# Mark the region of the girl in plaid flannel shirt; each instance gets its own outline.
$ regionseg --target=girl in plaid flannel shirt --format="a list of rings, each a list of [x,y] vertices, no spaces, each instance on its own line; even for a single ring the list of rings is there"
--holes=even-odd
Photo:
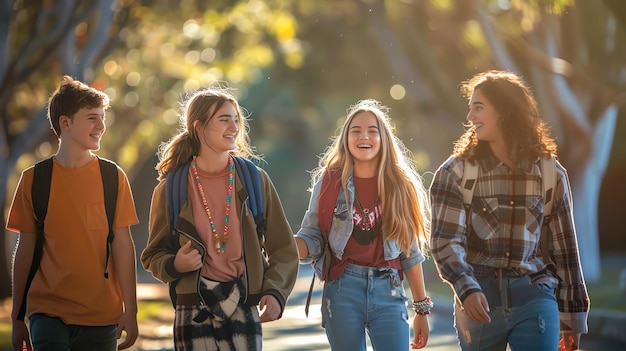
[[[530,90],[520,77],[511,72],[489,71],[478,74],[462,84],[461,91],[469,101],[468,129],[456,142],[452,156],[439,167],[431,184],[432,224],[431,249],[441,278],[451,285],[455,293],[455,325],[462,350],[505,350],[508,343],[513,350],[556,350],[559,342],[559,331],[565,335],[565,346],[577,349],[581,333],[586,333],[589,302],[580,264],[573,215],[571,196],[566,170],[557,162],[557,184],[553,198],[554,204],[551,214],[543,213],[544,200],[542,196],[540,157],[551,157],[556,154],[556,144],[550,136]],[[472,204],[465,208],[461,186],[466,161],[479,164]],[[548,265],[539,251],[540,236],[548,235],[544,227],[552,232],[551,244],[555,267]],[[543,226],[549,215],[549,225]]]

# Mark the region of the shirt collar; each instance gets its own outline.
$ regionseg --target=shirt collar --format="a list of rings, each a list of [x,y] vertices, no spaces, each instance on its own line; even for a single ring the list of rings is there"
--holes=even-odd
[[[490,152],[487,157],[480,160],[479,163],[482,170],[486,173],[490,172],[494,169],[501,166],[503,167],[507,167],[504,163],[498,160],[493,153]],[[534,161],[530,161],[525,159],[519,162],[515,171],[518,169],[528,174],[538,173],[534,169],[539,166],[536,164],[541,160],[538,156]]]

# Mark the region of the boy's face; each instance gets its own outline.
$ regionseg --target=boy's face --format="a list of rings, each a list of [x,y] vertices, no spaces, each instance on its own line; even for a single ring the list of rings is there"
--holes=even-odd
[[[67,116],[61,116],[60,121],[61,131],[61,137],[64,144],[68,143],[80,149],[97,151],[100,147],[100,141],[102,136],[106,130],[105,119],[105,113],[104,108],[100,107],[95,108],[87,106],[82,108],[71,118]]]

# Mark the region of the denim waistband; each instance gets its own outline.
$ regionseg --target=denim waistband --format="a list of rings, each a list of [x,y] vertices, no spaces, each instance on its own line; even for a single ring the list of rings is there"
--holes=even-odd
[[[367,277],[368,276],[379,277],[387,275],[394,273],[398,273],[398,269],[394,268],[389,268],[367,267],[349,263],[346,266],[344,272],[351,275]]]
[[[500,278],[519,278],[527,275],[520,270],[522,269],[512,267],[510,268],[498,268],[486,266],[478,265],[472,265],[474,277],[478,279],[493,278],[499,277]]]

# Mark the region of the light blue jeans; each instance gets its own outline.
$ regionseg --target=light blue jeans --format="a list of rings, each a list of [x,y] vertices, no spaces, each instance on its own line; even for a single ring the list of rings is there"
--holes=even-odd
[[[92,326],[70,325],[64,323],[60,318],[48,316],[44,314],[34,314],[29,319],[29,327],[33,346],[35,351],[115,351],[117,348],[117,325],[101,326]]]
[[[407,299],[397,269],[389,269],[365,267],[349,264],[340,278],[326,283],[325,299],[322,304],[322,314],[325,324],[325,330],[332,349],[338,351],[353,351],[366,350],[366,344],[365,333],[367,332],[374,350],[392,351],[408,350],[410,341],[409,336],[408,311],[405,304]]]
[[[479,280],[482,288],[490,303],[490,323],[477,322],[470,319],[456,300],[454,308],[455,326],[462,351],[505,351],[508,343],[512,351],[523,351],[527,350],[548,351],[557,350],[560,324],[558,307],[554,294],[554,288],[545,284],[530,284],[530,277],[521,278],[502,278],[502,291],[498,294],[497,287],[497,281],[492,281],[488,284]]]

